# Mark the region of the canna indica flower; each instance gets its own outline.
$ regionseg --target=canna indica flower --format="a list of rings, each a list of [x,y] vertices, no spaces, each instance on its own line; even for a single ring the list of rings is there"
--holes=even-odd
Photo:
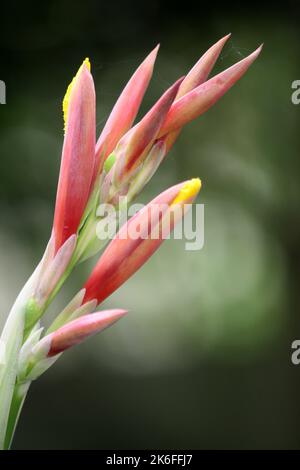
[[[94,85],[89,60],[84,61],[67,90],[63,103],[65,131],[52,232],[44,256],[31,277],[25,285],[12,308],[2,333],[0,341],[6,352],[5,360],[0,369],[0,448],[9,448],[20,412],[30,384],[56,361],[64,351],[88,337],[110,326],[126,314],[126,310],[119,309],[95,312],[97,306],[135,273],[154,253],[173,229],[176,223],[182,219],[201,188],[200,180],[195,178],[176,185],[163,192],[137,213],[122,227],[105,250],[83,287],[55,319],[45,333],[39,322],[46,310],[77,263],[82,261],[98,251],[103,245],[97,238],[96,229],[98,222],[97,207],[104,202],[111,202],[119,211],[124,210],[120,199],[130,202],[152,177],[186,124],[208,110],[240,79],[260,53],[261,47],[233,66],[209,79],[209,75],[229,35],[227,35],[211,47],[199,60],[187,75],[170,87],[138,123],[134,125],[134,121],[151,78],[158,48],[154,49],[137,69],[119,97],[96,144],[96,102]]]
[[[121,210],[120,197],[129,202],[140,192],[153,175],[180,133],[183,126],[210,108],[246,71],[259,54],[261,47],[247,57],[231,67],[208,80],[207,79],[225,43],[230,35],[227,35],[211,47],[199,60],[187,75],[168,89],[137,125],[132,125],[152,75],[154,64],[158,50],[158,46],[153,50],[136,71],[121,94],[96,144],[95,139],[95,91],[88,58],[84,61],[68,89],[63,102],[65,133],[52,236],[40,272],[39,278],[26,309],[25,337],[39,319],[75,264],[94,254],[103,246],[104,242],[97,239],[96,228],[98,220],[96,210],[99,203],[110,202]],[[69,321],[83,313],[80,306],[72,315]],[[55,326],[59,326],[65,317],[66,313],[59,317]],[[84,300],[88,298],[89,293],[87,289]],[[85,314],[91,311],[86,307]]]
[[[211,79],[207,79],[225,43],[230,35],[227,35],[211,47],[199,60],[185,78],[179,80],[169,88],[138,124],[131,127],[151,78],[154,64],[158,50],[158,46],[153,50],[136,71],[121,94],[96,144],[95,143],[95,93],[88,58],[83,63],[68,89],[64,100],[65,134],[60,175],[57,194],[53,229],[55,244],[55,253],[71,236],[80,234],[77,240],[76,250],[72,258],[75,263],[90,256],[100,249],[101,245],[95,236],[95,227],[97,222],[96,209],[99,202],[110,202],[118,206],[119,196],[127,197],[128,202],[139,193],[151,178],[174,143],[184,125],[210,108],[246,71],[259,54],[261,47],[244,59]]]
[[[83,303],[95,299],[100,303],[121,285],[141,267],[159,247],[174,227],[175,223],[182,218],[200,190],[201,184],[200,179],[193,179],[172,187],[163,192],[137,213],[123,226],[104,252],[84,286],[85,292]],[[133,237],[134,232],[137,236]]]

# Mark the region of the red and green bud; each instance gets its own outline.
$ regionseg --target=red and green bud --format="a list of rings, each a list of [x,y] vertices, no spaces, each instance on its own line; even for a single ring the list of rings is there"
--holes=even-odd
[[[50,257],[52,250],[52,238],[50,241],[44,257],[36,284],[33,290],[32,295],[27,304],[25,315],[25,336],[36,323],[43,314],[49,298],[53,292],[62,276],[63,276],[70,262],[76,246],[77,236],[73,234],[59,249],[55,255],[51,258]]]
[[[173,86],[169,88],[152,108],[136,126],[135,126],[121,139],[113,153],[116,160],[112,168],[113,176],[113,183],[117,188],[129,181],[148,154],[154,141],[157,137],[160,129],[171,106],[175,98],[182,80],[181,78]]]
[[[97,301],[93,300],[83,304],[82,303],[85,291],[83,288],[75,297],[59,315],[55,319],[47,331],[47,334],[51,333],[73,320],[80,317],[94,312],[97,305]],[[75,305],[75,301],[79,303]],[[80,305],[79,301],[80,299]]]
[[[228,34],[208,49],[205,53],[198,61],[185,77],[179,89],[176,97],[175,102],[183,96],[192,90],[206,81],[216,62],[226,42],[231,35],[232,34]],[[182,129],[177,129],[164,136],[164,140],[166,145],[166,153],[170,150],[173,145],[178,137]]]
[[[88,314],[69,322],[56,330],[39,339],[41,335],[43,328],[33,330],[21,349],[18,365],[18,378],[21,382],[28,383],[36,379],[55,363],[56,361],[65,350],[82,342],[89,337],[102,331],[113,324],[125,315],[127,311],[119,309],[114,309]]]
[[[96,298],[99,304],[119,287],[143,265],[158,248],[166,237],[174,227],[175,223],[183,217],[185,210],[181,210],[184,205],[192,203],[200,189],[201,183],[199,179],[193,179],[170,188],[161,194],[141,210],[126,223],[122,227],[118,233],[111,242],[100,258],[94,270],[84,286],[86,290],[83,303]],[[129,235],[138,233],[138,235],[133,237]]]
[[[113,324],[127,313],[127,310],[115,309],[113,310],[108,310],[85,315],[68,323],[52,333],[46,336],[34,347],[33,354],[41,356],[40,351],[43,351],[46,357],[51,357],[61,353],[73,346],[79,344],[89,337],[100,332]]]
[[[193,89],[200,85],[206,81],[216,62],[226,42],[232,34],[228,34],[208,49],[201,57],[198,61],[188,73],[182,83],[179,89],[176,97],[176,101]]]
[[[55,238],[55,252],[59,249],[70,236],[76,233],[89,198],[95,163],[95,131],[96,127],[95,106],[95,92],[88,58],[83,63],[68,89],[64,99],[63,106],[65,122],[65,132],[60,173],[57,192],[53,231]]]
[[[131,127],[134,121],[147,88],[151,79],[155,62],[159,47],[159,44],[147,57],[144,61],[138,68],[131,78],[118,99],[105,125],[97,142],[96,149],[96,160],[97,162],[96,173],[101,172],[104,161],[113,150],[121,138]]]
[[[146,159],[143,163],[136,176],[132,180],[129,188],[127,194],[127,202],[132,201],[136,195],[140,193],[143,188],[152,177],[160,165],[164,158],[167,150],[165,140],[161,139],[156,141],[149,153]]]
[[[262,45],[257,50],[244,59],[195,88],[174,102],[159,133],[159,137],[164,136],[173,131],[179,129],[192,120],[204,113],[212,106],[234,85],[236,81],[240,79],[258,56],[261,51]]]

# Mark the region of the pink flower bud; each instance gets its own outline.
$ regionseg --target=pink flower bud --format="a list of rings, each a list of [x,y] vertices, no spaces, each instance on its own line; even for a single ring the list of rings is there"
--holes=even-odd
[[[250,66],[258,56],[261,51],[262,46],[247,57],[194,89],[186,94],[177,101],[174,102],[159,133],[159,138],[173,131],[181,128],[189,122],[205,112],[231,88],[237,80],[241,78]]]
[[[112,168],[113,174],[113,182],[117,187],[128,181],[142,161],[146,158],[151,146],[158,134],[161,126],[175,98],[181,83],[183,79],[179,79],[173,86],[168,89],[152,108],[137,125],[132,128],[119,142],[114,152],[116,158],[116,162]]]
[[[95,157],[95,91],[92,77],[89,70],[89,62],[87,58],[80,68],[76,76],[73,80],[68,89],[63,104],[65,120],[65,135],[62,156],[61,167],[58,185],[54,218],[55,251],[57,251],[70,236],[76,233],[87,203],[89,197],[94,169]]]
[[[112,293],[140,268],[160,246],[163,240],[170,232],[178,220],[183,217],[185,210],[180,210],[183,205],[191,203],[199,192],[201,185],[200,179],[193,179],[170,188],[161,194],[136,214],[123,226],[104,252],[84,286],[86,290],[83,303],[96,298],[99,304]],[[136,238],[130,235],[136,232],[140,234]],[[166,221],[171,223],[166,225]]]
[[[232,34],[228,34],[212,46],[206,52],[198,61],[186,76],[181,85],[179,89],[176,97],[175,102],[183,96],[192,90],[206,81],[218,58],[226,42],[231,35]],[[164,136],[164,140],[166,145],[166,155],[175,142],[179,135],[182,129],[177,129]]]
[[[231,35],[232,34],[228,34],[208,49],[202,57],[198,61],[186,76],[182,83],[180,87],[175,102],[187,93],[192,90],[206,81],[218,58],[226,42]]]
[[[119,309],[115,309],[89,314],[81,317],[68,323],[54,332],[44,338],[41,342],[45,342],[45,344],[49,344],[49,349],[47,353],[47,357],[54,356],[75,345],[80,343],[90,336],[100,332],[113,324],[127,313],[127,311]]]
[[[46,268],[41,274],[38,283],[34,292],[33,297],[39,306],[43,306],[67,267],[70,261],[75,249],[77,237],[76,235],[72,235],[69,239],[64,242],[64,243],[59,249],[51,261],[48,262],[48,266]]]
[[[131,127],[138,112],[140,105],[152,76],[154,65],[159,48],[159,44],[147,57],[144,61],[138,68],[122,92],[115,105],[110,115],[98,140],[96,147],[96,173],[102,170],[102,166],[104,161],[113,150],[121,138]]]

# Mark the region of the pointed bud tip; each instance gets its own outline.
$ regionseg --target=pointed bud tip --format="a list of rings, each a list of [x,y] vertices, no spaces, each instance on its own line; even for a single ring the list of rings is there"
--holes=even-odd
[[[225,44],[231,36],[231,33],[229,33],[217,41],[207,52],[211,51],[212,50],[218,50],[220,55],[220,53],[223,48]]]
[[[253,61],[258,57],[262,50],[264,44],[263,42],[260,46],[244,59],[249,59],[249,61]]]
[[[189,200],[193,198],[197,195],[201,188],[202,184],[201,180],[198,178],[193,178],[193,179],[186,181],[181,188],[179,192],[172,203],[172,207],[173,206],[177,204],[184,203]]]
[[[117,318],[115,319],[120,318],[124,316],[128,313],[128,310],[122,309],[115,309],[114,312],[114,317]]]
[[[64,247],[67,250],[73,250],[76,244],[77,240],[77,234],[75,233],[76,234],[72,234],[64,243],[60,248],[62,250]]]
[[[238,67],[245,66],[246,63],[247,65],[247,67],[253,63],[254,61],[259,55],[264,45],[264,43],[262,43],[258,48],[248,55],[238,62],[234,64],[223,72],[222,71],[219,75],[223,74],[221,73],[226,73],[227,71],[231,71]]]
[[[220,44],[224,45],[231,36],[231,33],[229,33],[223,37],[219,40],[217,44],[219,43]]]
[[[157,103],[162,102],[164,100],[168,102],[170,107],[175,98],[180,87],[180,86],[185,78],[185,76],[183,76],[180,78],[168,88]]]
[[[153,147],[154,147],[161,150],[162,149],[165,147],[166,147],[165,139],[163,138],[159,138],[161,139],[158,139],[155,143]]]
[[[128,310],[115,308],[117,309],[112,309],[104,311],[94,311],[94,312],[84,316],[80,318],[81,322],[83,323],[87,322],[87,323],[91,320],[98,321],[98,319],[101,323],[104,319],[104,317],[108,317],[106,318],[112,320],[117,320],[122,317],[126,315],[128,312]],[[97,300],[96,299],[92,300],[97,302]]]
[[[144,64],[146,64],[150,63],[152,67],[154,64],[158,53],[159,47],[160,49],[160,44],[158,44],[148,55],[144,61]]]
[[[85,58],[82,64],[82,68],[85,69],[87,69],[90,73],[91,69],[91,64],[89,58],[87,58],[89,57]]]
[[[172,94],[176,92],[175,97],[174,97],[175,99],[178,89],[179,91],[180,86],[184,80],[186,76],[183,76],[179,78],[173,85],[173,86],[170,87],[168,91],[169,91],[171,95]]]
[[[158,43],[153,50],[152,53],[155,53],[157,55],[158,52],[160,48],[160,43]]]
[[[91,66],[89,58],[85,58],[78,70],[76,74],[70,83],[67,89],[64,97],[62,106],[63,108],[64,126],[64,130],[66,130],[67,121],[68,117],[68,111],[71,93],[77,80],[80,76],[83,71],[87,71],[89,74],[91,70]]]
[[[260,53],[264,46],[264,43],[263,43],[257,48],[256,52],[258,52],[258,55]]]

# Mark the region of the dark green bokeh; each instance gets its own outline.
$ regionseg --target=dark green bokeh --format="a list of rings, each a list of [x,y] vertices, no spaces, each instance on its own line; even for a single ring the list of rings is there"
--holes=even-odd
[[[152,82],[141,109],[141,115],[176,78],[183,75],[210,45],[231,30],[232,35],[216,67],[216,72],[230,65],[265,42],[263,53],[244,78],[211,110],[185,129],[173,150],[143,194],[143,202],[176,182],[195,176],[201,176],[204,185],[198,200],[205,203],[205,246],[200,252],[186,252],[182,242],[169,240],[148,264],[104,304],[130,309],[130,315],[110,330],[69,352],[32,387],[24,409],[14,444],[14,448],[96,448],[298,448],[300,439],[300,367],[293,366],[290,359],[292,341],[300,337],[299,285],[300,237],[299,139],[297,129],[300,107],[291,103],[292,81],[300,79],[299,8],[298,2],[286,1],[285,8],[228,5],[210,10],[208,6],[187,4],[176,10],[174,2],[75,2],[64,0],[37,4],[13,2],[1,7],[0,77],[7,85],[7,104],[0,107],[0,194],[1,198],[0,259],[1,326],[15,296],[41,255],[51,227],[63,132],[61,102],[66,86],[85,56],[91,58],[97,94],[97,120],[99,132],[126,80],[149,51],[160,41],[161,49]],[[92,261],[77,270],[53,309],[63,305],[78,289],[92,267]]]

